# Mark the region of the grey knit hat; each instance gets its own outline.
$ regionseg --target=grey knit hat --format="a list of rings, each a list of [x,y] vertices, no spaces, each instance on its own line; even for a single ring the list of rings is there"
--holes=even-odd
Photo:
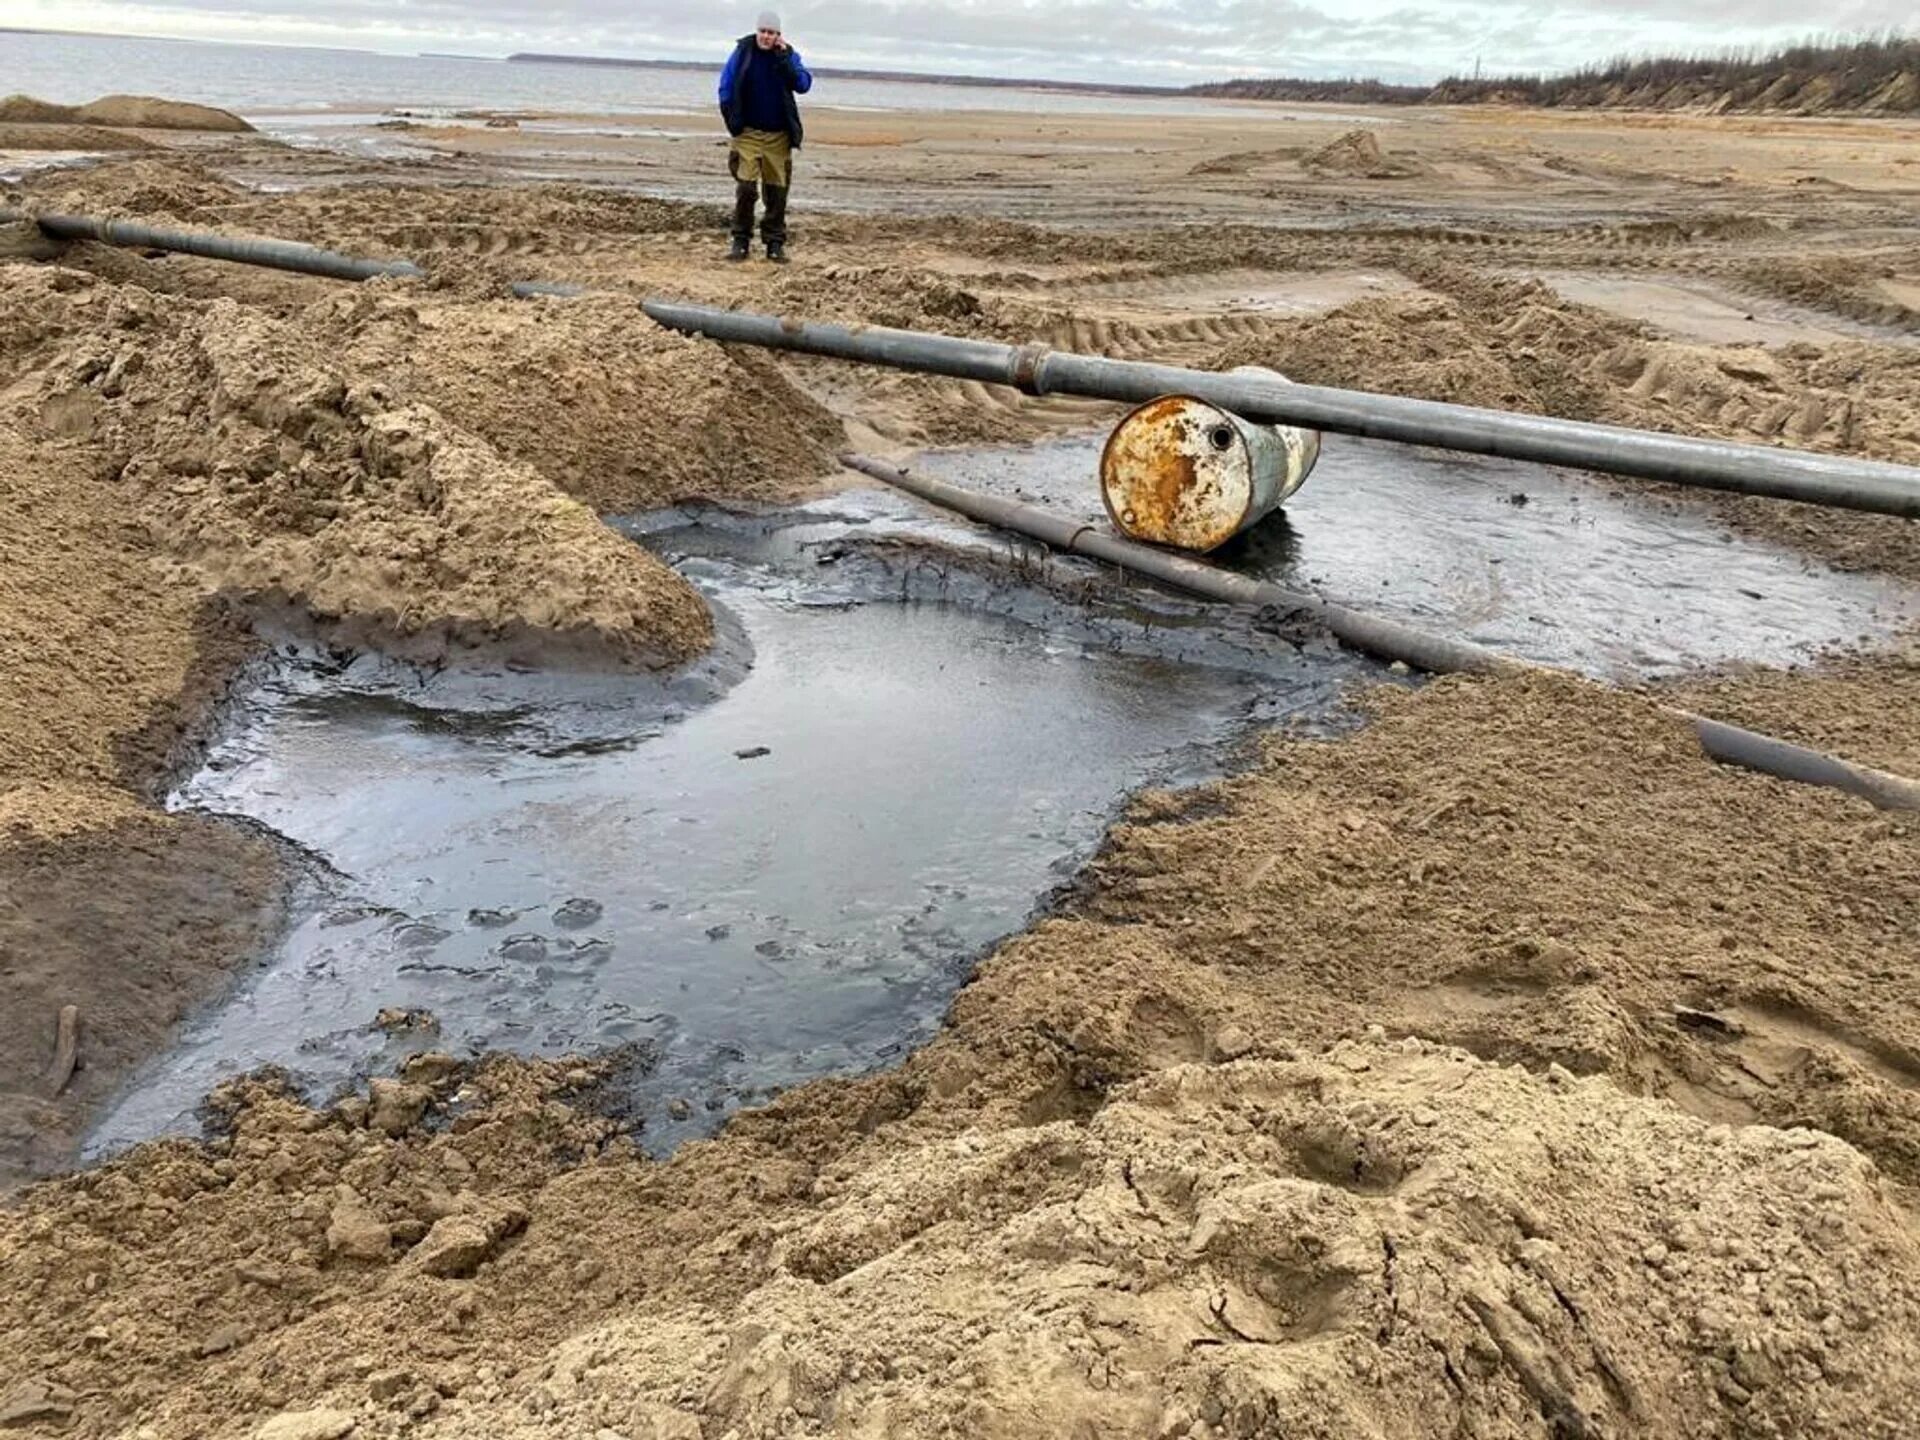
[[[782,32],[781,18],[776,11],[766,10],[759,13],[756,30],[770,30],[776,32]]]

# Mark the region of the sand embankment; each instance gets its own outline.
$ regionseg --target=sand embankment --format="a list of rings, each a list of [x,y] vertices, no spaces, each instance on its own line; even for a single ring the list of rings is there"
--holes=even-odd
[[[146,129],[235,133],[252,131],[253,127],[239,116],[219,108],[148,96],[110,95],[80,106],[59,105],[19,93],[0,99],[0,124],[94,126],[112,129]]]

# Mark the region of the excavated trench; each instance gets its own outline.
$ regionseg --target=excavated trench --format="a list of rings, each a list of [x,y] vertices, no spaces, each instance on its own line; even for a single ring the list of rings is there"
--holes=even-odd
[[[469,664],[429,671],[288,634],[171,805],[242,816],[275,829],[312,859],[302,899],[279,945],[128,1088],[93,1131],[92,1154],[193,1124],[198,1103],[223,1078],[278,1065],[319,1096],[420,1049],[573,1053],[627,1047],[620,1093],[656,1154],[712,1128],[732,1109],[804,1079],[885,1065],[928,1037],[981,951],[1027,922],[1089,855],[1131,791],[1219,774],[1249,730],[1284,720],[1338,729],[1345,688],[1389,673],[1273,616],[1230,615],[930,514],[904,496],[858,489],[770,515],[675,510],[620,524],[700,586],[720,619],[720,644],[702,663],[666,679]],[[1624,496],[1539,468],[1342,441],[1291,505],[1215,559],[1533,658],[1626,680],[1739,658],[1784,663],[1831,643],[1870,638],[1920,614],[1920,593],[1728,534],[1694,511]],[[934,453],[918,463],[945,478],[1093,517],[1095,439],[1010,450]]]

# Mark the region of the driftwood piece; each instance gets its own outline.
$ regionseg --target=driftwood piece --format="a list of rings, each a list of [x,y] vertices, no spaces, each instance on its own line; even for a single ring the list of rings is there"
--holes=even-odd
[[[55,1055],[48,1073],[48,1085],[53,1096],[57,1097],[70,1081],[78,1063],[79,1007],[69,1004],[61,1008],[58,1019]]]

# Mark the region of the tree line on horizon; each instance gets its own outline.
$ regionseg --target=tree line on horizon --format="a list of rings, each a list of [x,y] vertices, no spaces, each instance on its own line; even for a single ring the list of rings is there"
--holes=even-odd
[[[1746,49],[1679,56],[1622,57],[1557,75],[1450,76],[1431,86],[1394,84],[1373,79],[1239,79],[1188,87],[1192,94],[1229,98],[1360,104],[1506,104],[1569,108],[1703,109],[1729,111],[1920,113],[1920,38],[1892,32],[1865,36],[1818,38],[1775,50]]]

